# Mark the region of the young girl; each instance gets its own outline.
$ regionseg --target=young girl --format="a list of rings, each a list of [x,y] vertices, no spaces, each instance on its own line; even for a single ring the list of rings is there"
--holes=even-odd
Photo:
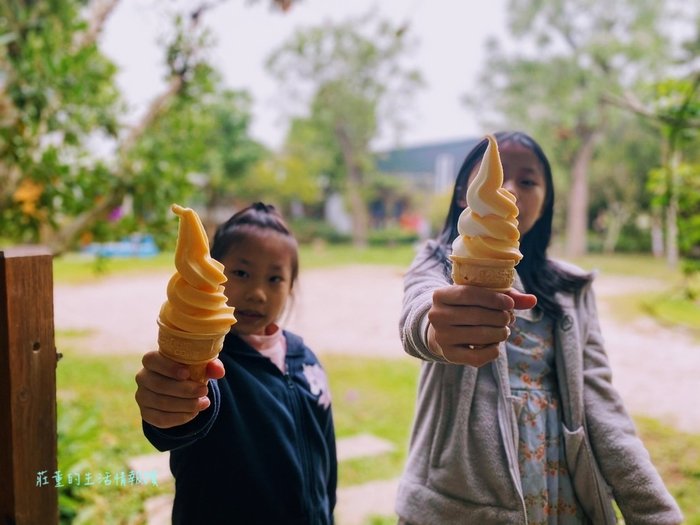
[[[481,141],[467,156],[459,172],[446,222],[440,236],[426,245],[407,273],[400,334],[407,353],[424,360],[408,461],[398,492],[397,509],[401,522],[414,525],[455,524],[615,524],[614,498],[628,524],[679,524],[683,516],[653,466],[611,381],[611,372],[603,344],[591,285],[592,275],[546,257],[551,234],[554,194],[550,165],[539,145],[523,132],[496,133],[504,174],[504,187],[516,196],[523,259],[516,268],[519,278],[508,294],[451,282],[448,255],[457,233],[457,219],[466,205],[466,188],[477,172],[488,141]]]
[[[224,264],[227,277],[225,291],[229,305],[234,306],[237,322],[227,336],[219,358],[208,365],[209,386],[189,380],[188,369],[154,351],[143,356],[143,368],[136,376],[137,387],[136,397],[143,420],[144,434],[157,449],[171,451],[170,464],[176,483],[172,523],[193,525],[210,524],[331,524],[335,504],[337,465],[330,395],[325,374],[314,354],[299,337],[280,328],[276,323],[283,312],[298,275],[297,243],[280,216],[272,206],[257,203],[234,215],[217,229],[210,256]]]

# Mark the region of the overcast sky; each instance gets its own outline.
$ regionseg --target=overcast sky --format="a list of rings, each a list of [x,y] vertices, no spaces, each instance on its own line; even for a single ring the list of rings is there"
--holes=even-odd
[[[217,44],[210,54],[214,64],[223,74],[226,84],[231,88],[248,90],[254,98],[252,133],[255,138],[273,148],[283,141],[285,125],[274,102],[276,86],[264,69],[264,61],[271,51],[279,46],[297,29],[329,20],[339,20],[374,9],[395,24],[408,21],[410,33],[419,40],[415,60],[428,85],[417,95],[414,123],[404,134],[402,143],[411,145],[469,137],[482,132],[471,113],[460,104],[460,97],[472,87],[483,64],[484,45],[488,36],[501,36],[505,29],[505,0],[480,1],[468,0],[302,0],[286,13],[271,11],[268,0],[260,0],[251,6],[247,0],[229,0],[206,15],[205,23],[211,28]],[[140,113],[163,86],[162,52],[156,43],[167,27],[167,20],[163,15],[164,0],[122,0],[107,24],[101,42],[103,50],[120,68],[118,82],[126,99],[132,108],[131,118]],[[390,137],[378,141],[377,147],[390,146]]]

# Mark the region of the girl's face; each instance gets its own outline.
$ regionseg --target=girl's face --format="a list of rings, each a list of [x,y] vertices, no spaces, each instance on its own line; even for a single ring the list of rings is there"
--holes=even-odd
[[[292,247],[283,240],[277,233],[272,232],[268,234],[250,234],[241,241],[232,246],[222,261],[228,281],[224,284],[229,306],[235,307],[234,315],[238,322],[231,327],[233,332],[244,335],[262,335],[266,333],[266,328],[275,322],[282,314],[292,287]]]
[[[518,220],[518,230],[523,237],[534,225],[542,214],[547,193],[547,185],[543,166],[535,154],[528,148],[516,143],[508,142],[503,145],[499,144],[499,151],[504,173],[504,181],[503,186],[516,197],[516,203],[519,211]],[[469,178],[469,184],[475,178],[479,168],[480,162],[474,168]],[[466,208],[466,201],[462,203]]]

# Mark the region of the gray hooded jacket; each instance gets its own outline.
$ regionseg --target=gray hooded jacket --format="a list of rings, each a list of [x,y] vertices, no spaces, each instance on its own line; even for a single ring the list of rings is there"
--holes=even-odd
[[[431,241],[423,248],[406,277],[403,309],[400,322],[401,337],[406,352],[425,361],[422,365],[415,418],[407,464],[398,491],[396,510],[401,519],[414,525],[484,524],[527,524],[519,472],[517,451],[518,431],[509,385],[508,368],[504,343],[497,360],[480,368],[446,363],[428,350],[426,334],[433,290],[451,284],[444,276],[441,264],[431,257],[437,245]],[[564,445],[567,465],[577,498],[590,523],[600,525],[617,523],[611,500],[616,501],[628,525],[669,525],[682,523],[681,512],[661,480],[640,440],[618,394],[611,384],[611,372],[603,343],[592,289],[588,285],[579,295],[558,295],[564,314],[555,329],[555,359],[562,410]],[[567,264],[568,271],[582,271]]]

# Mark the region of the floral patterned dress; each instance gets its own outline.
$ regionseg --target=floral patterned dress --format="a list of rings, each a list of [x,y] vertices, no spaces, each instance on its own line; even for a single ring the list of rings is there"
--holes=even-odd
[[[565,460],[561,426],[561,413],[555,371],[552,321],[536,309],[535,311],[517,311],[515,324],[506,346],[509,369],[510,384],[517,416],[519,431],[518,459],[529,525],[571,525],[584,523],[584,517],[574,494]]]

